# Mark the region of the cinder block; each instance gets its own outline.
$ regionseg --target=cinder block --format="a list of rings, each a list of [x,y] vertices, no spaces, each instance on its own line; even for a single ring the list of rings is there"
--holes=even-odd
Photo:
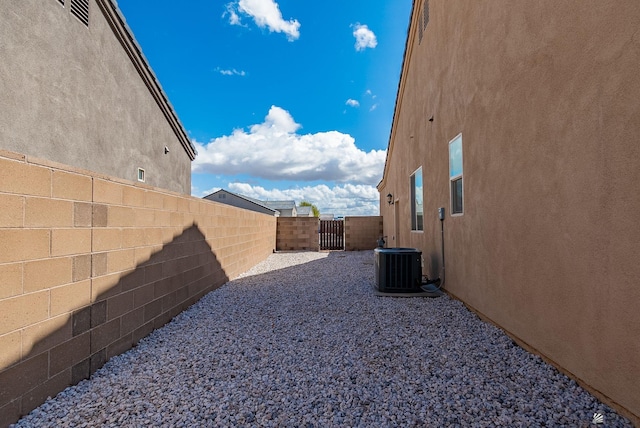
[[[133,290],[134,294],[134,308],[144,307],[143,306],[149,303],[154,299],[154,295],[155,285],[153,284],[148,284]]]
[[[72,384],[71,374],[71,370],[67,369],[52,377],[42,384],[33,389],[23,396],[22,401],[22,412],[27,413],[44,403],[48,397],[52,397]]]
[[[22,227],[24,224],[24,197],[10,194],[0,194],[0,227],[4,228],[17,227]]]
[[[142,189],[130,186],[123,186],[123,205],[131,207],[144,207],[145,201],[145,191]]]
[[[152,332],[154,328],[153,321],[150,321],[133,331],[133,343],[137,343],[143,338],[147,336]]]
[[[80,281],[91,278],[92,268],[92,262],[91,264],[92,255],[88,254],[84,255],[73,257],[72,268],[72,281],[76,282]]]
[[[0,385],[3,385],[0,389],[0,406],[3,406],[14,399],[23,395],[46,381],[48,377],[48,353],[43,353],[27,360],[21,362],[17,364],[5,371],[0,373]]]
[[[111,251],[107,253],[107,273],[112,273],[126,271],[131,269],[134,267],[135,259],[135,251],[132,249],[128,249],[124,250],[116,251]]]
[[[54,375],[66,369],[70,368],[76,364],[86,359],[90,356],[91,343],[90,342],[91,337],[89,332],[75,337],[51,349],[50,354],[50,375]]]
[[[102,276],[107,274],[108,267],[107,260],[107,253],[98,253],[91,255],[91,261],[92,277],[97,277]]]
[[[23,286],[26,293],[42,290],[61,285],[67,284],[72,282],[72,257],[61,257],[59,258],[47,259],[28,262],[24,264],[24,282]]]
[[[163,234],[161,228],[145,228],[145,245],[159,245],[163,243]]]
[[[50,310],[51,316],[54,316],[66,313],[70,313],[90,303],[91,293],[91,280],[85,280],[85,281],[69,284],[64,286],[51,289],[51,305]]]
[[[73,229],[53,229],[51,237],[51,256],[73,255],[82,254],[91,252],[91,229],[88,228],[84,229],[75,228]]]
[[[48,317],[49,311],[49,291],[43,291],[41,292],[28,294],[0,300],[0,335],[7,334],[16,330],[42,321]]]
[[[122,230],[117,228],[99,229],[94,228],[92,231],[93,236],[92,239],[92,251],[97,252],[120,249],[122,241]]]
[[[174,212],[178,210],[178,197],[170,195],[164,195],[163,200],[163,209],[168,211],[172,211]]]
[[[36,324],[29,326],[22,331],[22,340],[23,358],[30,354],[34,355],[44,352],[61,343],[72,338],[72,323],[69,315],[63,315],[54,318],[50,318]]]
[[[153,227],[155,224],[155,210],[147,209],[136,209],[135,211],[136,221],[135,225],[139,227]]]
[[[76,384],[82,381],[89,378],[91,374],[90,369],[91,365],[90,358],[88,358],[74,365],[71,369],[72,384]]]
[[[170,226],[171,220],[171,213],[168,211],[157,210],[154,214],[154,226],[159,227],[166,227]]]
[[[21,162],[4,158],[0,158],[0,192],[47,197],[51,196],[51,170],[47,168],[31,165]]]
[[[73,214],[74,224],[75,227],[91,227],[93,214],[92,212],[93,206],[91,203],[75,202],[74,205],[74,210]]]
[[[0,349],[3,349],[0,353],[0,371],[14,364],[20,360],[22,356],[22,335],[21,331],[16,331],[14,332],[0,336]]]
[[[120,280],[121,287],[123,292],[140,288],[144,283],[144,267],[139,267],[123,275]]]
[[[107,362],[106,349],[106,348],[94,353],[93,353],[90,359],[90,373],[94,373],[99,369]]]
[[[90,324],[92,328],[98,327],[106,322],[107,314],[107,304],[106,300],[94,303],[90,306],[91,310],[91,320]]]
[[[79,201],[92,201],[92,178],[89,176],[71,173],[57,170],[52,170],[52,195],[54,198],[67,199]]]
[[[121,205],[123,204],[123,188],[127,186],[121,184],[95,178],[93,186],[93,202]]]
[[[109,322],[103,324],[91,331],[91,354],[95,353],[101,350],[117,340],[120,336],[120,318],[117,318]]]
[[[164,203],[164,194],[154,191],[145,191],[145,207],[155,209],[163,209]]]
[[[121,354],[125,352],[131,348],[133,343],[133,336],[130,332],[129,334],[125,334],[115,342],[107,346],[106,351],[106,355],[108,359]]]
[[[130,311],[133,310],[133,301],[134,291],[128,291],[109,298],[107,301],[107,321],[117,318]]]
[[[182,227],[184,224],[184,214],[179,212],[171,212],[170,215],[170,226],[175,227]]]
[[[154,247],[150,246],[144,246],[146,247],[141,247],[135,248],[135,260],[136,266],[142,265],[143,264],[150,260],[154,251]]]
[[[0,403],[0,426],[9,426],[17,421],[23,414],[21,411],[22,403],[22,397],[19,397],[3,405]]]
[[[178,200],[178,211],[183,212],[188,212],[189,210],[189,202],[190,198],[183,197],[179,197]]]
[[[135,225],[135,213],[132,208],[117,206],[108,206],[107,223],[107,227],[130,227]]]
[[[22,294],[23,290],[23,263],[12,263],[10,264],[6,264],[0,265],[0,299],[14,296]]]
[[[111,275],[107,275],[92,279],[91,300],[93,302],[99,301],[120,293],[121,289],[119,282],[120,278],[120,274],[113,274]]]
[[[143,246],[145,245],[145,229],[141,228],[127,228],[122,230],[122,248],[133,248]]]
[[[68,201],[51,199],[45,198],[27,197],[25,203],[25,227],[71,227],[74,225],[73,218],[74,209],[73,202]]]
[[[92,204],[92,227],[106,227],[108,223],[108,206],[101,204]]]

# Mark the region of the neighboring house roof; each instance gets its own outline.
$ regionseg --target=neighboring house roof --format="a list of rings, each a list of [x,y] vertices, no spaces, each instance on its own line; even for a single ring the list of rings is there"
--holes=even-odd
[[[270,207],[270,208],[279,210],[292,209],[296,208],[296,204],[295,201],[259,201],[265,206]]]
[[[195,147],[189,138],[173,107],[169,101],[158,80],[150,66],[125,19],[117,5],[117,1],[113,0],[95,0],[102,11],[104,16],[128,55],[139,74],[154,98],[190,159],[194,160],[197,152]]]
[[[312,209],[310,206],[297,206],[296,209],[298,218],[299,217],[309,217],[313,216]]]
[[[267,210],[275,214],[279,212],[272,208],[265,205],[260,201],[241,195],[233,193],[224,189],[221,189],[208,195],[203,198],[209,200],[228,204],[233,205],[232,203],[228,203],[229,201],[218,198],[219,195],[224,194],[230,195],[245,201],[246,203],[251,204],[255,206],[255,208],[259,208],[263,210]]]

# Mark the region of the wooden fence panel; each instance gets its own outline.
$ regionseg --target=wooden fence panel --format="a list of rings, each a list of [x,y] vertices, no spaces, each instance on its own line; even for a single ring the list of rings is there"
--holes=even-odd
[[[320,232],[319,234],[320,244],[320,250],[344,250],[344,221],[340,220],[320,220]]]

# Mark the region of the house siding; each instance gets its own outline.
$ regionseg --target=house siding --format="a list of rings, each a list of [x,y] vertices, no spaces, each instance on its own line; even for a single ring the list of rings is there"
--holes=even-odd
[[[636,418],[640,415],[640,311],[639,265],[640,159],[640,75],[636,72],[640,63],[640,5],[637,1],[535,2],[429,0],[429,22],[419,40],[418,18],[422,15],[422,0],[414,3],[384,175],[378,187],[387,245],[421,248],[425,259],[425,275],[441,275],[441,225],[436,211],[445,206],[444,234],[446,269],[445,289],[589,388],[592,392]],[[451,217],[448,142],[462,133],[464,180],[464,214]],[[411,231],[410,175],[421,166],[424,180],[424,232]],[[388,194],[393,194],[393,204],[386,203]]]
[[[0,15],[0,90],[4,112],[0,117],[0,148],[129,180],[137,180],[137,168],[144,168],[147,184],[186,194],[191,192],[191,159],[183,145],[185,138],[184,131],[160,94],[152,90],[141,76],[150,71],[140,69],[140,53],[126,50],[106,17],[104,10],[116,13],[110,0],[89,0],[89,23],[87,27],[56,0],[24,0],[15,2],[1,2]],[[170,152],[165,154],[165,145]]]

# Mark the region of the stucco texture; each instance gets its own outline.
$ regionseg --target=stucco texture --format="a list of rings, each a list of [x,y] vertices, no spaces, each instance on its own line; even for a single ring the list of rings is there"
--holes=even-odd
[[[56,0],[23,0],[1,3],[0,15],[0,90],[3,113],[0,117],[0,148],[131,180],[137,180],[137,168],[146,169],[146,184],[184,193],[190,194],[190,159],[149,88],[145,84],[134,64],[113,31],[95,0],[89,0],[89,23],[88,28]],[[170,152],[165,154],[165,145]]]
[[[640,3],[634,0],[610,1],[494,1],[430,0],[429,21],[420,41],[418,18],[422,19],[422,0],[414,4],[384,176],[379,186],[381,213],[389,246],[418,247],[424,252],[426,275],[441,275],[441,225],[436,211],[445,206],[445,289],[585,384],[594,392],[638,417],[640,410],[640,290],[638,286],[640,243],[640,147],[637,137],[640,133]],[[448,143],[461,132],[463,141],[464,214],[450,216]],[[424,180],[424,232],[411,232],[410,175],[421,166]],[[390,192],[394,203],[386,203]]]

